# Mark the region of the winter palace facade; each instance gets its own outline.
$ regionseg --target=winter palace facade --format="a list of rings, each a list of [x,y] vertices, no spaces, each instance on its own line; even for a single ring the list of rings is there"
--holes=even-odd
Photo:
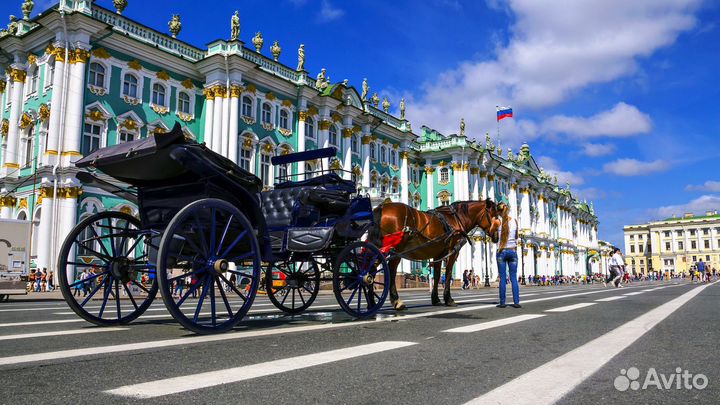
[[[402,101],[398,115],[390,114],[391,104],[370,91],[366,80],[357,89],[346,81],[332,83],[325,69],[313,78],[304,70],[305,50],[301,44],[292,68],[279,61],[284,49],[275,41],[269,48],[259,32],[246,44],[240,40],[237,16],[232,19],[230,40],[218,40],[201,49],[177,39],[181,30],[180,16],[173,16],[169,35],[122,16],[127,0],[115,0],[116,10],[106,9],[88,0],[66,0],[32,18],[14,19],[0,35],[0,68],[6,79],[0,83],[2,126],[0,157],[0,218],[33,220],[32,266],[53,268],[57,252],[65,236],[80,219],[102,210],[118,210],[136,214],[138,208],[110,194],[78,182],[73,162],[96,148],[164,133],[179,121],[185,133],[258,175],[269,188],[280,169],[299,174],[323,164],[348,171],[343,175],[354,178],[375,202],[400,201],[425,210],[458,200],[486,198],[509,201],[513,216],[519,219],[522,243],[519,274],[572,275],[604,271],[607,245],[597,239],[598,221],[591,204],[577,200],[567,185],[563,186],[537,166],[527,144],[517,153],[502,150],[488,138],[475,142],[465,135],[464,124],[459,124],[459,134],[443,134],[426,127],[410,128]],[[464,246],[454,274],[473,268],[481,274],[489,263],[490,277],[495,280],[494,247],[482,234],[474,234],[475,250]],[[272,167],[270,156],[334,145],[339,155],[327,162],[314,162],[285,169]],[[422,265],[404,263],[403,271],[417,270]],[[22,10],[29,18],[31,6],[25,2]]]

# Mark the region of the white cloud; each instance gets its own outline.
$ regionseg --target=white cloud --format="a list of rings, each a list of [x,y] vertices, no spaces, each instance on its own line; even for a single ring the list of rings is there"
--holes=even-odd
[[[547,156],[539,156],[536,160],[539,165],[549,174],[552,176],[557,176],[558,180],[558,184],[563,185],[568,182],[572,185],[579,185],[584,184],[585,181],[583,177],[570,171],[562,171],[555,159]]]
[[[657,218],[665,218],[670,217],[673,215],[681,216],[686,213],[692,213],[698,215],[705,214],[706,211],[715,210],[720,210],[720,196],[716,195],[703,195],[684,204],[664,206],[650,210],[651,215]]]
[[[586,199],[590,201],[595,200],[603,199],[607,197],[607,193],[599,188],[593,187],[586,188],[582,188],[573,190],[577,196],[582,199]]]
[[[332,5],[329,0],[322,0],[320,9],[318,17],[321,22],[327,22],[335,20],[343,16],[345,11]]]
[[[542,123],[541,130],[546,133],[561,133],[577,137],[586,138],[601,136],[624,137],[650,132],[652,125],[650,117],[640,111],[634,106],[619,101],[612,109],[598,113],[588,118],[557,115],[549,118]]]
[[[701,185],[689,185],[684,188],[688,191],[699,191],[716,192],[720,192],[720,181],[707,181]]]
[[[605,156],[611,154],[615,152],[616,148],[614,144],[591,143],[587,143],[582,145],[583,149],[583,153],[588,156],[593,157]]]
[[[670,166],[668,162],[663,160],[657,160],[648,162],[640,161],[635,159],[623,158],[607,163],[603,167],[603,171],[609,173],[621,176],[639,176],[667,170]]]
[[[512,0],[507,7],[514,22],[508,44],[498,44],[495,58],[484,60],[468,60],[425,84],[413,104],[408,104],[408,116],[412,121],[426,124],[443,132],[455,132],[459,117],[465,117],[470,136],[478,137],[495,127],[494,105],[510,105],[514,107],[517,119],[503,120],[502,125],[504,144],[518,145],[537,136],[537,126],[522,119],[524,110],[545,108],[561,103],[578,91],[592,84],[607,83],[635,72],[637,61],[674,42],[679,34],[692,28],[697,22],[693,14],[701,0],[634,0],[620,5],[604,0]],[[647,118],[631,106],[619,103],[618,112],[633,115],[639,124],[632,130],[646,132]],[[610,126],[611,133],[619,133],[622,122]],[[585,133],[599,133],[600,129],[583,128]],[[485,40],[481,38],[468,38],[468,43]]]

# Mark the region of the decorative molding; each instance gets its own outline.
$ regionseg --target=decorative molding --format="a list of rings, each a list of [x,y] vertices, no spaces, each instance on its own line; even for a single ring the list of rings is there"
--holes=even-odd
[[[78,48],[77,48],[70,54],[71,56],[69,60],[70,65],[71,64],[78,63],[87,63],[90,57],[90,52],[84,49]]]
[[[131,131],[134,131],[138,129],[138,123],[131,118],[127,118],[122,122],[118,125]]]
[[[243,90],[243,89],[241,86],[233,85],[230,88],[230,96],[233,98],[239,98]]]
[[[372,137],[368,136],[363,136],[361,139],[361,143],[364,145],[371,143],[372,139]]]
[[[59,198],[68,199],[76,199],[80,195],[84,192],[83,191],[81,187],[68,187],[66,188],[62,188],[58,189],[58,196]]]
[[[94,57],[105,60],[111,58],[111,54],[104,48],[100,47],[102,48],[97,48],[92,50],[91,53]]]
[[[124,96],[123,97],[123,101],[128,104],[133,106],[140,105],[142,102],[142,100],[137,98],[131,97],[126,95]]]
[[[151,108],[158,114],[163,115],[167,114],[169,111],[168,107],[158,105],[154,104],[151,104]]]
[[[291,108],[293,104],[292,103],[289,99],[286,99],[282,101],[282,106],[289,108]]]
[[[177,115],[181,121],[188,122],[194,120],[194,115],[190,114],[186,114],[181,112],[177,112]]]
[[[316,115],[320,112],[319,111],[316,106],[309,106],[307,110],[309,115],[312,116]]]
[[[138,71],[142,70],[142,65],[140,61],[136,59],[129,61],[127,64],[128,67],[134,70]]]
[[[279,127],[278,132],[281,134],[286,137],[290,137],[292,135],[292,131],[290,129],[280,128]]]
[[[266,92],[265,98],[270,101],[273,101],[277,99],[277,98],[272,92],[268,92],[267,94]]]
[[[162,70],[156,73],[156,78],[160,79],[161,80],[166,81],[170,79],[170,76],[168,72],[164,70]]]
[[[183,87],[189,90],[191,90],[195,88],[195,86],[192,80],[188,78],[182,81],[181,84]]]
[[[480,172],[480,168],[476,167],[472,167],[471,169],[470,167],[470,173],[474,175],[478,175]]]
[[[215,97],[214,94],[213,88],[204,88],[203,91],[203,93],[206,98],[206,100],[211,101],[213,101]]]
[[[400,158],[403,159],[408,159],[408,158],[410,154],[408,151],[401,151],[399,154]]]
[[[44,104],[41,104],[39,109],[38,112],[39,117],[44,123],[50,116],[50,108],[46,105],[48,104],[42,103]]]
[[[425,173],[428,175],[432,175],[434,173],[435,169],[435,168],[430,166],[426,166],[424,169]]]
[[[17,204],[17,199],[15,197],[8,195],[4,196],[0,196],[0,207],[13,207]]]
[[[37,63],[37,59],[38,59],[36,55],[33,54],[29,54],[27,59],[28,65],[36,65]]]
[[[267,131],[273,131],[275,128],[274,124],[270,123],[263,122],[261,127]]]
[[[245,116],[241,116],[242,120],[248,125],[252,125],[256,123],[256,121],[253,117]]]
[[[299,111],[298,115],[298,119],[300,122],[304,122],[306,121],[308,116],[308,112],[306,111]]]
[[[0,80],[0,94],[4,93],[6,88],[6,81],[4,80]]]
[[[245,91],[250,93],[255,94],[257,90],[255,85],[253,84],[248,84],[250,85],[246,86]]]
[[[333,122],[341,122],[342,120],[342,116],[339,114],[335,112],[331,114],[331,118]]]
[[[343,128],[341,132],[342,132],[342,137],[345,138],[351,138],[353,134],[353,132],[352,128]]]
[[[24,83],[27,76],[27,72],[23,70],[13,68],[12,70],[11,68],[9,73],[11,78],[13,82],[18,83]]]
[[[7,136],[7,135],[9,131],[9,120],[7,119],[3,119],[1,124],[0,125],[0,134],[2,134],[2,136]]]
[[[86,114],[87,118],[93,121],[100,122],[100,121],[104,121],[107,119],[103,113],[99,110],[95,109],[90,111]]]
[[[99,87],[91,84],[88,84],[88,88],[90,92],[98,96],[103,96],[107,94],[107,90],[103,87]]]
[[[20,127],[23,129],[27,129],[30,125],[34,123],[34,122],[31,116],[26,112],[24,113],[23,113],[20,119]]]
[[[329,130],[329,129],[332,124],[332,122],[327,120],[322,120],[321,122],[320,120],[319,126],[320,130]]]

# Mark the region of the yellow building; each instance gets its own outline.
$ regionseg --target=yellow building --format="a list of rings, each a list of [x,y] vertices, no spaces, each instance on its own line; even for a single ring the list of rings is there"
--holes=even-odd
[[[720,216],[717,211],[708,211],[702,216],[696,216],[692,214],[686,214],[682,217],[674,217],[639,225],[624,226],[624,237],[627,268],[632,272],[645,273],[649,271],[665,271],[686,272],[690,269],[700,260],[715,269],[720,269]]]

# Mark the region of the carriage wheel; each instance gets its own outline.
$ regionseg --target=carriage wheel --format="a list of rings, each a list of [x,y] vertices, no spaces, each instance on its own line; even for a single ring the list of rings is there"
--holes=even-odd
[[[149,240],[149,232],[142,231],[140,221],[134,217],[124,213],[108,211],[96,214],[83,220],[74,227],[63,244],[58,258],[58,283],[64,298],[73,311],[86,320],[99,325],[112,325],[129,323],[144,313],[151,304],[157,292],[158,287],[155,276],[155,265],[148,260]]]
[[[251,224],[240,210],[228,202],[217,199],[203,199],[189,204],[177,213],[165,229],[158,252],[158,282],[163,301],[173,317],[186,328],[197,333],[223,332],[233,328],[246,314],[250,308],[257,292],[261,274],[260,249]],[[229,280],[235,275],[234,283]]]
[[[384,256],[377,247],[370,243],[358,241],[346,246],[338,256],[333,272],[333,287],[336,298],[342,309],[352,316],[361,318],[374,315],[383,305],[389,290],[388,280],[390,276],[389,267]]]
[[[311,305],[317,296],[320,285],[320,271],[315,261],[311,260],[303,262],[280,262],[270,265],[267,270],[265,278],[268,297],[275,306],[286,313],[293,314],[301,313]],[[276,274],[277,278],[272,275]]]

